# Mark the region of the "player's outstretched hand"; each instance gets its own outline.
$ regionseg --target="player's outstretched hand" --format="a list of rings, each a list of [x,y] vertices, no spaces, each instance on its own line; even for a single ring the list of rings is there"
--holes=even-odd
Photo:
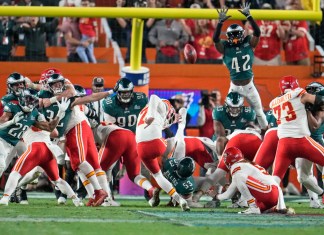
[[[217,8],[218,15],[219,23],[223,23],[232,16],[229,16],[227,15],[228,9],[227,7],[224,7],[219,10]]]
[[[251,3],[249,2],[243,2],[242,6],[241,4],[241,9],[237,10],[240,12],[245,16],[248,17],[250,16],[250,7]]]

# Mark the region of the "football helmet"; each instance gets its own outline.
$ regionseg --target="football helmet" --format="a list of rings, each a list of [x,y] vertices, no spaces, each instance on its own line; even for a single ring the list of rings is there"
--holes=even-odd
[[[183,179],[186,178],[190,177],[194,172],[195,170],[195,164],[194,160],[190,157],[184,157],[179,161],[177,166],[176,173],[179,177]]]
[[[299,86],[297,79],[297,78],[291,75],[286,76],[282,77],[279,83],[279,87],[281,91],[281,94],[284,94],[290,90],[292,90],[298,88]]]
[[[166,105],[167,112],[163,128],[167,128],[171,126],[172,124],[176,122],[176,111],[174,107],[172,105],[169,100],[163,99],[162,98],[162,102]]]
[[[324,89],[324,87],[321,83],[317,82],[311,82],[311,83],[307,85],[305,89],[308,93],[313,94],[323,93]]]
[[[86,91],[82,86],[78,85],[74,85],[74,88],[76,92],[76,96],[78,97],[82,97],[87,95],[86,92]]]
[[[133,83],[128,79],[126,78],[122,78],[118,81],[117,98],[118,100],[123,103],[129,103],[131,100],[133,96],[133,91],[134,87]]]
[[[30,112],[39,104],[38,95],[37,91],[30,89],[24,89],[22,93],[18,98],[18,103],[21,108],[23,111],[24,112]]]
[[[243,108],[244,102],[244,98],[239,93],[235,92],[230,92],[226,97],[225,101],[225,105],[226,111],[231,117],[238,117],[241,113]]]
[[[17,96],[21,95],[24,89],[26,89],[26,81],[24,76],[16,72],[15,72],[11,74],[10,74],[8,78],[7,79],[7,83],[8,93],[11,93]]]
[[[226,35],[229,43],[231,44],[229,45],[238,45],[238,44],[243,42],[244,38],[244,30],[240,25],[236,24],[233,24],[229,26],[226,31]]]
[[[41,73],[40,81],[39,82],[43,87],[44,89],[48,88],[47,85],[47,81],[49,77],[53,74],[58,74],[62,75],[61,71],[55,68],[49,68],[45,70]]]
[[[244,157],[242,153],[238,148],[234,147],[229,147],[231,148],[226,149],[223,154],[223,156],[222,154],[223,160],[227,168],[230,169],[233,164],[244,159]]]
[[[62,93],[65,89],[65,79],[61,74],[57,74],[55,73],[51,75],[50,76],[47,80],[48,87],[50,92],[54,94],[54,95],[58,95]]]

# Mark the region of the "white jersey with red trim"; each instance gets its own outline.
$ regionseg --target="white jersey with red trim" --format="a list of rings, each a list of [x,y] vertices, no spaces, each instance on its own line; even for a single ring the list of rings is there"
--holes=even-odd
[[[40,142],[45,143],[48,148],[52,153],[55,158],[59,161],[59,159],[63,154],[63,152],[59,146],[53,143],[50,139],[50,132],[42,130],[33,126],[30,128],[24,133],[23,138],[23,139],[26,144],[26,145],[30,145],[35,142]]]
[[[86,116],[85,115],[85,114],[81,107],[77,105],[72,108],[71,116],[70,116],[65,132],[65,134],[70,130],[76,126],[78,124],[85,120],[86,120],[89,125],[90,125]]]
[[[33,126],[27,130],[23,135],[23,141],[27,144],[25,145],[29,145],[34,142],[42,142],[51,143],[50,136],[50,132],[42,130]]]
[[[243,176],[247,176],[246,182],[244,182],[247,186],[252,188],[255,190],[259,190],[263,193],[271,191],[271,185],[274,185],[280,188],[272,176],[268,174],[266,170],[260,166],[256,165],[252,165],[252,164],[248,162],[243,161],[239,162],[233,164],[230,169],[232,178],[232,183],[224,193],[218,195],[218,199],[221,200],[229,199],[234,195],[238,188],[235,182],[241,182],[235,179],[242,179]]]
[[[306,111],[305,106],[301,101],[301,97],[306,91],[302,88],[296,88],[296,89],[289,91],[285,94],[281,96],[276,98],[270,102],[270,107],[273,111],[273,114],[277,120],[278,126],[278,139],[290,137],[295,138],[301,138],[305,136],[310,136],[310,131],[308,126],[307,115]]]
[[[170,126],[172,123],[170,124],[169,120],[174,109],[168,100],[161,99],[155,95],[151,95],[148,105],[141,111],[139,115],[137,120],[136,137],[136,143],[162,138],[162,130]],[[153,117],[154,121],[148,126],[145,122],[145,119]]]

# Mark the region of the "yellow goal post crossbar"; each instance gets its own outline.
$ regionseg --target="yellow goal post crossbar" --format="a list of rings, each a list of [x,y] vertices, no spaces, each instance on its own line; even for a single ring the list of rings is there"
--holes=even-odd
[[[35,16],[58,17],[87,17],[126,18],[133,18],[133,27],[132,38],[137,40],[132,40],[131,45],[130,67],[134,70],[139,70],[141,66],[141,53],[143,33],[143,24],[142,19],[154,18],[165,19],[217,19],[218,15],[215,9],[197,9],[175,8],[136,8],[98,7],[41,7],[11,6],[0,6],[0,16]],[[320,0],[313,0],[313,10],[255,10],[251,9],[251,14],[255,20],[297,20],[322,21],[322,12],[320,9]],[[238,20],[243,20],[246,18],[236,9],[229,9],[227,15],[231,15],[231,19]]]
[[[168,18],[177,19],[217,19],[218,15],[215,9],[199,9],[177,8],[132,8],[124,7],[126,8],[108,7],[36,7],[14,6],[0,6],[0,16],[35,16],[58,17],[87,17],[126,18],[137,18],[142,19],[153,18],[164,19]],[[255,20],[297,20],[322,21],[322,13],[319,7],[320,1],[318,0],[314,0],[313,10],[255,10],[251,9],[251,14]],[[236,9],[229,9],[227,14],[232,16],[231,19],[238,20],[243,20],[246,18]]]

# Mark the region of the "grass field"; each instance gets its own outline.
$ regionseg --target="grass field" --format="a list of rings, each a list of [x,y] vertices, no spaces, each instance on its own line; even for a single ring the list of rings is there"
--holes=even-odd
[[[57,205],[53,195],[44,193],[42,194],[32,194],[29,200],[29,205],[23,205],[12,203],[7,206],[0,206],[0,234],[3,235],[43,234],[48,235],[65,234],[63,235],[75,234],[79,235],[84,234],[132,234],[136,235],[183,234],[187,235],[196,234],[219,234],[224,235],[229,234],[248,235],[261,234],[282,234],[286,235],[311,234],[319,234],[324,228],[324,209],[310,209],[306,198],[301,198],[291,197],[287,198],[287,205],[295,208],[297,215],[292,216],[278,215],[265,215],[257,216],[236,214],[240,209],[227,209],[228,202],[222,203],[221,208],[209,209],[193,209],[189,212],[183,212],[179,208],[172,208],[164,206],[168,200],[164,196],[159,207],[152,209],[142,197],[129,198],[118,197],[118,201],[122,203],[121,207],[101,207],[93,208],[85,207],[75,208],[70,199],[66,205]]]

